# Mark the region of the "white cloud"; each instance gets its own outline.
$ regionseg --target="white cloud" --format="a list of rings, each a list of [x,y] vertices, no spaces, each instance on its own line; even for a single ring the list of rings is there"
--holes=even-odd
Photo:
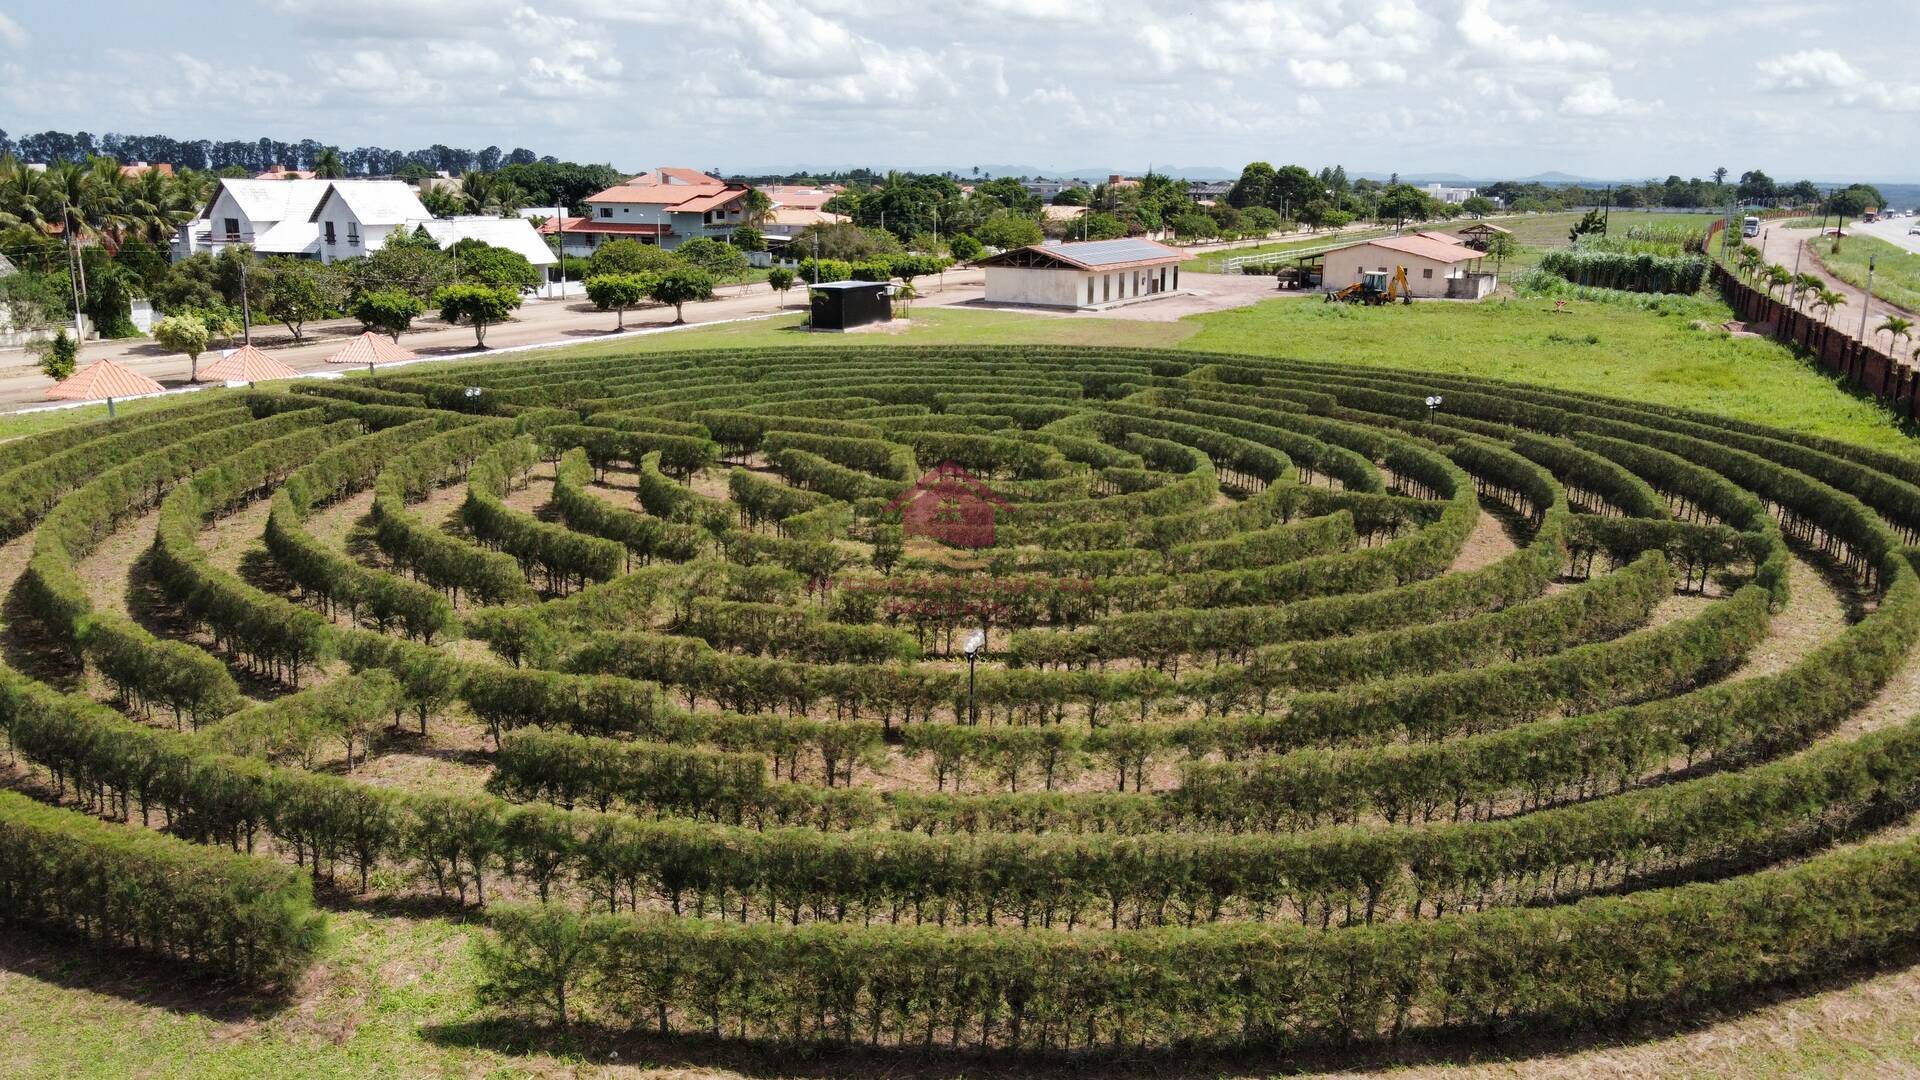
[[[1658,107],[1659,102],[1642,102],[1620,98],[1615,91],[1610,77],[1599,76],[1576,85],[1561,101],[1560,109],[1563,114],[1576,117],[1642,116]]]
[[[1808,49],[1762,61],[1758,66],[1761,76],[1760,83],[1763,88],[1775,90],[1855,89],[1865,80],[1860,71],[1837,52],[1830,49]]]
[[[1597,66],[1607,62],[1608,54],[1604,48],[1582,41],[1564,39],[1554,32],[1530,37],[1518,27],[1500,22],[1489,10],[1490,0],[1467,0],[1455,25],[1467,48],[1483,55],[1494,57],[1515,65],[1570,65]]]
[[[1759,85],[1762,89],[1782,93],[1807,93],[1843,105],[1867,104],[1885,110],[1897,112],[1920,111],[1920,83],[1903,83],[1866,74],[1835,50],[1817,48],[1798,51],[1764,60],[1757,66],[1760,73]]]
[[[29,41],[29,35],[19,23],[4,13],[0,11],[0,41],[15,49],[24,49]]]
[[[1355,80],[1352,68],[1345,61],[1334,61],[1290,59],[1287,63],[1288,70],[1301,86],[1313,89],[1344,89],[1353,85]]]

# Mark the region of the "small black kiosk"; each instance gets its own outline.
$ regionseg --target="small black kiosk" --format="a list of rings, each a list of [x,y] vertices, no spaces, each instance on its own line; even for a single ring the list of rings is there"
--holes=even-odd
[[[811,327],[817,330],[845,330],[891,320],[890,285],[884,282],[838,281],[810,285]]]

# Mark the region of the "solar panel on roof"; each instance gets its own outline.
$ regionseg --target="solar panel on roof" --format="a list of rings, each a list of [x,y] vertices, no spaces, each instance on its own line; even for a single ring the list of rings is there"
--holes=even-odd
[[[1128,238],[1057,245],[1052,249],[1064,256],[1092,266],[1165,258],[1169,254],[1164,247],[1151,241]]]

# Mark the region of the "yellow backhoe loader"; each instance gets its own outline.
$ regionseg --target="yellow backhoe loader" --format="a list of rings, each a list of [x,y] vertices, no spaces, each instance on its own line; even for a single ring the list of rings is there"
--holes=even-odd
[[[1363,271],[1361,280],[1340,290],[1326,292],[1325,297],[1327,302],[1359,302],[1376,306],[1390,303],[1397,299],[1403,303],[1410,304],[1412,299],[1405,266],[1397,266],[1391,277],[1384,271]]]

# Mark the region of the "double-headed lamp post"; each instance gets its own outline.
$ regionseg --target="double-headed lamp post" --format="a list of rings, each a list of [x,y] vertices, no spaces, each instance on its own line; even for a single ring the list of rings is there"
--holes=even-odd
[[[962,647],[969,665],[968,702],[968,724],[977,725],[978,717],[975,690],[975,666],[979,653],[986,641],[986,635],[983,629],[976,629],[970,633]]]
[[[1429,410],[1430,421],[1436,416],[1439,408],[1443,403],[1444,398],[1440,395],[1428,395],[1425,399],[1425,403]]]

